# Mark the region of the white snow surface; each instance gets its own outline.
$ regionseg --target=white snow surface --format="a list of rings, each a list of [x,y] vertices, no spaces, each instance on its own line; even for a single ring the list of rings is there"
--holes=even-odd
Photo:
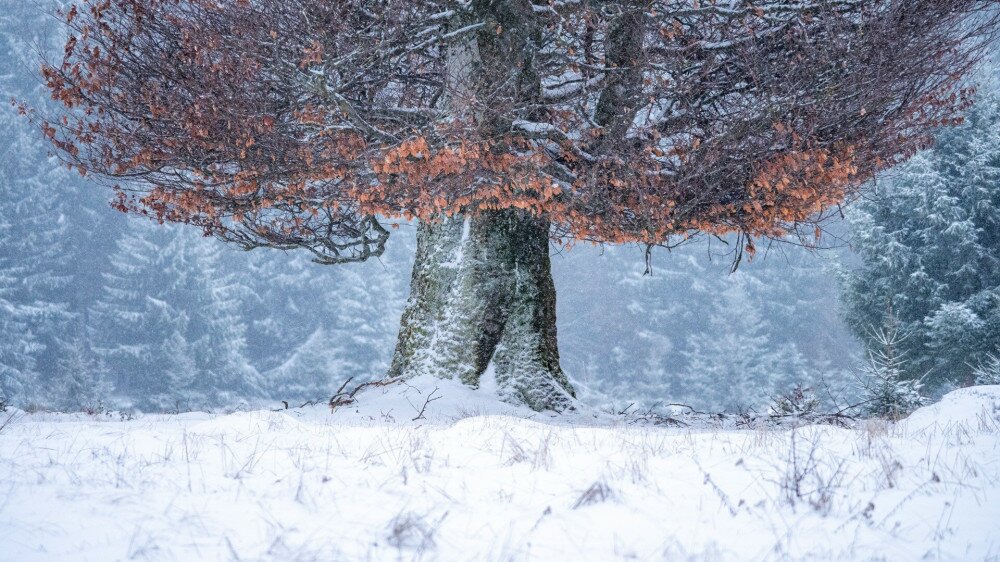
[[[491,393],[436,379],[418,379],[409,384],[363,391],[358,403],[331,413],[326,406],[219,414],[146,415],[125,422],[115,417],[18,412],[0,413],[0,490],[0,561],[220,560],[489,560],[706,560],[1000,560],[1000,386],[962,389],[897,424],[871,421],[849,430],[830,426],[742,430],[662,428],[629,424],[620,417],[584,411],[562,416],[535,413],[496,402]],[[431,393],[435,396],[421,419],[413,420]]]

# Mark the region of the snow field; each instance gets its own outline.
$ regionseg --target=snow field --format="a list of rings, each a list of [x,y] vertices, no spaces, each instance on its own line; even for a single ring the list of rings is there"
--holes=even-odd
[[[960,389],[898,424],[870,421],[850,430],[828,426],[734,431],[639,427],[588,411],[554,419],[496,403],[486,394],[443,381],[417,380],[411,386],[367,391],[360,402],[331,414],[326,407],[213,415],[142,416],[130,421],[79,415],[7,413],[0,415],[0,465],[0,561],[209,560],[963,560],[1000,560],[1000,386]],[[413,421],[432,392],[423,417]]]

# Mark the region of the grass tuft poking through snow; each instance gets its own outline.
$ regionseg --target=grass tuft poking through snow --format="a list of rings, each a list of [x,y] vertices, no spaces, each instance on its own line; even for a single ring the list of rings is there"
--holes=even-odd
[[[415,380],[406,385],[374,389],[333,413],[324,407],[229,414],[147,415],[124,421],[82,415],[6,413],[0,436],[0,559],[16,561],[195,560],[901,560],[998,560],[1000,549],[1000,386],[962,389],[896,423],[870,421],[853,428],[814,425],[789,429],[700,429],[627,425],[619,417],[583,412],[560,416],[533,413],[493,401],[489,394],[439,380]]]

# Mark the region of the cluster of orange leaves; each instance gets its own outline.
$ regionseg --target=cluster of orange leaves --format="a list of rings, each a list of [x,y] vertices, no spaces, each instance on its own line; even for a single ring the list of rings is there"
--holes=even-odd
[[[720,236],[735,232],[750,236],[777,237],[786,235],[790,227],[807,221],[835,206],[869,179],[881,162],[874,155],[865,166],[858,166],[857,151],[852,145],[845,145],[837,148],[804,148],[781,152],[756,167],[755,174],[744,185],[730,186],[725,196],[702,196],[702,192],[674,184],[670,179],[643,180],[641,174],[624,180],[614,174],[601,178],[611,196],[605,198],[600,212],[595,212],[592,200],[571,201],[563,213],[554,217],[571,238],[617,243],[637,242],[657,245],[672,236],[701,232]],[[752,255],[753,245],[746,248]]]
[[[594,198],[563,190],[542,172],[547,158],[530,151],[511,152],[485,142],[458,141],[443,147],[433,147],[422,137],[414,137],[396,145],[367,152],[368,168],[374,172],[377,182],[355,181],[356,169],[330,164],[310,168],[297,180],[277,186],[259,178],[253,171],[242,171],[228,178],[228,187],[220,192],[204,189],[172,190],[155,187],[140,200],[141,206],[155,211],[161,220],[182,221],[198,216],[215,221],[225,215],[236,221],[283,203],[295,201],[299,213],[275,219],[272,227],[288,234],[313,228],[309,221],[322,207],[337,209],[339,199],[354,202],[358,213],[431,221],[460,214],[473,215],[513,208],[551,220],[569,238],[617,243],[661,243],[671,236],[699,231],[720,235],[735,231],[754,236],[782,236],[787,226],[808,220],[811,216],[839,203],[870,172],[857,167],[855,149],[848,145],[837,150],[817,148],[783,152],[759,166],[758,173],[729,204],[710,199],[702,204],[682,197],[678,186],[642,184],[611,175],[599,179],[613,196],[602,199],[595,209]],[[312,184],[333,181],[339,197],[324,199],[323,193],[311,192]]]
[[[962,106],[948,83],[914,103],[915,114],[839,136],[840,145],[828,139],[797,138],[792,126],[776,125],[773,131],[757,131],[759,144],[750,143],[725,181],[705,178],[723,151],[707,152],[694,137],[689,145],[661,146],[655,129],[646,147],[590,151],[603,130],[575,120],[573,112],[550,108],[544,119],[564,134],[542,146],[520,136],[478,130],[474,122],[439,125],[358,125],[355,114],[328,99],[288,97],[290,104],[273,104],[265,93],[267,57],[258,58],[260,32],[279,38],[264,20],[252,19],[241,35],[219,28],[190,26],[179,12],[157,8],[178,2],[174,0],[85,0],[65,14],[68,25],[81,18],[66,45],[64,64],[42,70],[52,94],[79,118],[44,125],[44,133],[80,172],[137,177],[153,171],[141,197],[119,198],[119,209],[151,212],[160,219],[226,229],[230,221],[280,233],[328,235],[323,222],[349,226],[363,213],[429,221],[449,216],[515,209],[551,220],[558,235],[590,241],[662,243],[672,236],[698,232],[775,237],[840,202],[883,166],[881,159],[896,161],[909,155],[916,144],[907,132],[949,123],[947,108]],[[139,30],[157,14],[164,14],[180,49],[165,56],[157,49],[146,53],[147,73],[139,80],[122,71],[123,57],[133,48],[130,35],[116,33],[121,21]],[[300,71],[325,62],[339,47],[304,36],[289,58]],[[673,20],[659,29],[661,37],[671,41],[684,39],[681,22]],[[163,79],[158,68],[176,63],[186,70],[180,83]],[[190,0],[195,7],[213,13],[227,4],[208,0]],[[801,135],[808,136],[809,124],[798,120]],[[124,125],[111,114],[124,107]],[[565,150],[556,157],[550,152],[557,143]],[[754,147],[776,146],[789,139],[784,150]],[[676,174],[662,173],[668,161]],[[370,134],[373,126],[389,134]],[[385,144],[386,137],[407,139]],[[552,180],[555,166],[562,183]]]
[[[458,214],[475,214],[515,207],[536,216],[558,214],[567,206],[560,198],[563,190],[540,171],[547,161],[539,153],[517,154],[507,150],[501,150],[493,143],[460,140],[440,148],[432,148],[423,137],[414,137],[381,152],[370,165],[379,180],[377,185],[366,186],[351,195],[360,202],[365,212],[412,219],[430,220]]]
[[[838,150],[828,149],[814,149],[797,152],[793,151],[781,154],[765,164],[747,189],[747,199],[742,205],[742,210],[751,220],[747,223],[748,231],[754,234],[769,235],[781,234],[772,230],[777,225],[807,221],[809,217],[843,200],[849,189],[859,183],[861,171],[855,161],[855,149],[849,145]]]

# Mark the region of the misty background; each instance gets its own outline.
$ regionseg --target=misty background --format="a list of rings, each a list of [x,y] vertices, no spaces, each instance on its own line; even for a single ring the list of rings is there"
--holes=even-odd
[[[38,129],[5,103],[0,120],[0,397],[16,405],[69,410],[99,406],[159,412],[327,398],[347,377],[362,380],[381,377],[391,358],[400,314],[406,301],[416,230],[406,223],[393,233],[386,255],[369,263],[334,266],[313,265],[305,254],[265,250],[241,252],[188,228],[161,225],[115,212],[109,205],[110,190],[86,181],[51,157]],[[847,399],[857,391],[857,370],[864,353],[843,319],[840,301],[842,269],[859,261],[846,247],[847,225],[832,224],[833,234],[823,241],[837,248],[818,252],[778,242],[730,275],[732,259],[723,240],[704,238],[672,250],[653,252],[653,275],[645,275],[644,248],[578,245],[569,249],[553,247],[553,269],[558,295],[558,326],[562,363],[584,402],[607,407],[684,403],[703,410],[764,409],[772,397],[798,384],[813,387],[821,399]],[[63,34],[49,3],[0,0],[0,98],[21,100],[43,109],[49,102],[38,72],[39,56],[61,57]]]

